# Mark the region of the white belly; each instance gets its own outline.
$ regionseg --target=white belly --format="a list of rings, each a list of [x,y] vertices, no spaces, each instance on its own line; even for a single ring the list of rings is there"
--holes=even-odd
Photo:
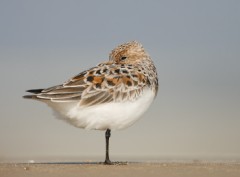
[[[58,103],[48,102],[47,104],[51,107],[58,112],[58,118],[62,119],[75,126],[81,128],[89,129],[104,130],[109,129],[114,130],[118,130],[126,128],[130,126],[137,121],[140,117],[149,107],[154,99],[154,95],[153,91],[149,89],[150,90],[145,90],[142,96],[134,102],[114,103],[108,103],[100,105],[93,106],[87,107],[80,107],[78,102],[65,103]]]

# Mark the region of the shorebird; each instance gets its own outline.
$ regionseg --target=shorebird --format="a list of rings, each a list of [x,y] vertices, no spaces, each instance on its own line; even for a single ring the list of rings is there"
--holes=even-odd
[[[109,157],[109,139],[111,135],[111,130],[119,130],[124,129],[134,124],[149,107],[153,101],[157,94],[158,88],[158,81],[156,68],[148,53],[145,50],[141,44],[136,41],[132,41],[127,43],[120,45],[111,51],[109,55],[109,60],[101,63],[96,66],[82,72],[62,84],[44,89],[36,89],[26,90],[33,94],[24,96],[22,97],[37,100],[45,103],[53,109],[57,114],[58,118],[62,119],[76,127],[85,129],[96,130],[104,130],[105,132],[106,145],[105,164],[112,164]]]

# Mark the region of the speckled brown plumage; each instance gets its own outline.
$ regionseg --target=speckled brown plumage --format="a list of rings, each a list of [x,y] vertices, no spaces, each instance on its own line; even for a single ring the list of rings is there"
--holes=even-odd
[[[158,81],[157,76],[156,69],[149,55],[145,51],[141,44],[135,41],[134,41],[121,45],[112,50],[109,56],[109,61],[100,64],[88,70],[82,72],[61,85],[55,86],[50,88],[44,89],[39,93],[34,96],[37,99],[43,99],[50,100],[54,102],[60,102],[80,100],[80,106],[90,106],[110,102],[114,102],[133,101],[137,99],[141,96],[143,89],[147,87],[153,90],[154,93],[157,94],[158,86]]]

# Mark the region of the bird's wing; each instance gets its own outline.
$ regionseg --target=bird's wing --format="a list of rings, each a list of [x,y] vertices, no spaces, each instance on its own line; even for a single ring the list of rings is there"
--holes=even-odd
[[[148,81],[145,75],[131,65],[124,65],[108,64],[104,63],[106,64],[101,64],[96,67],[92,68],[77,75],[66,82],[64,84],[41,90],[34,96],[38,99],[45,99],[50,100],[54,102],[79,101],[81,106],[89,106],[111,102],[120,102],[128,100],[129,101],[133,101],[138,98],[139,95],[141,95],[143,89]]]

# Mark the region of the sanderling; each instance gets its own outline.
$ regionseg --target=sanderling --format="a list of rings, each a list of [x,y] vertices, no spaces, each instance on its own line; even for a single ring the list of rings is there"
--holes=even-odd
[[[150,57],[141,44],[135,41],[133,41],[120,45],[112,50],[109,56],[109,61],[103,62],[96,66],[80,73],[67,81],[63,84],[44,89],[36,89],[26,90],[34,95],[27,95],[23,98],[35,99],[44,102],[52,108],[57,113],[57,117],[79,128],[99,130],[105,130],[106,146],[106,153],[105,164],[111,164],[109,157],[109,139],[111,135],[111,130],[118,130],[126,128],[130,126],[137,121],[142,114],[147,110],[157,94],[158,88],[158,81],[156,69]]]

